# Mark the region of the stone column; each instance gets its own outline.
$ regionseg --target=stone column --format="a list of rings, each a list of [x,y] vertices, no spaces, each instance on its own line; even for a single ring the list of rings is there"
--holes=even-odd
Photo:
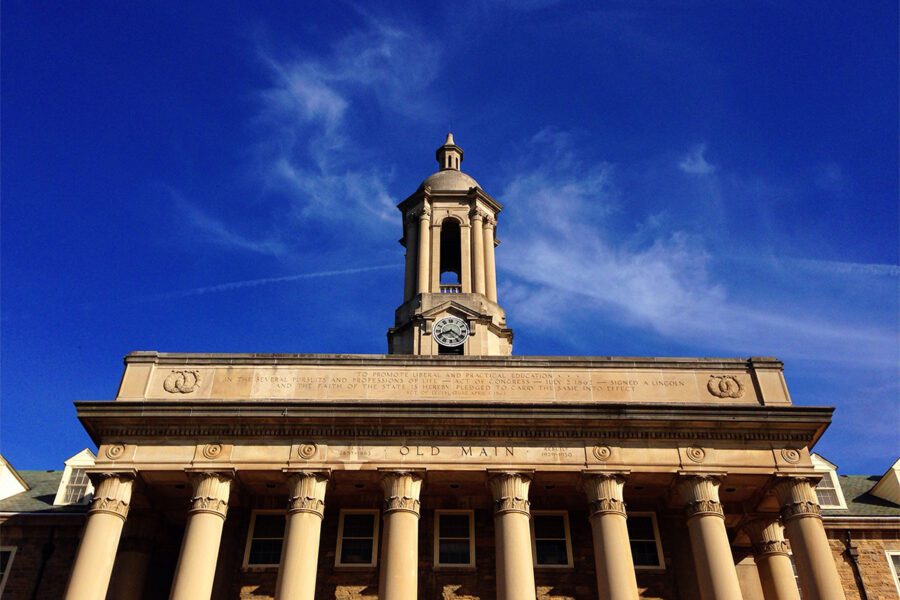
[[[489,475],[489,483],[494,503],[495,543],[497,590],[497,600],[535,600],[536,596],[530,528],[530,503],[528,499],[528,493],[531,481],[530,474],[522,472],[496,472]]]
[[[418,254],[417,258],[418,264],[417,291],[420,294],[429,292],[430,254],[430,216],[431,212],[429,206],[423,206],[418,215],[419,219]]]
[[[788,544],[785,540],[783,534],[783,528],[776,518],[765,518],[751,521],[744,527],[752,544],[754,557],[763,591],[766,600],[800,600],[799,594],[791,563]]]
[[[288,506],[283,547],[275,594],[275,600],[314,600],[321,525],[324,513],[324,501],[329,473],[320,471],[299,471],[290,474],[289,479],[290,496]]]
[[[158,542],[162,524],[158,518],[148,514],[131,513],[125,528],[117,557],[107,600],[142,600],[153,549]]]
[[[594,554],[599,600],[638,600],[638,591],[626,520],[625,504],[623,500],[624,474],[618,473],[585,473],[584,488],[590,504],[590,520],[593,537]]]
[[[782,508],[782,520],[792,549],[803,597],[816,600],[845,600],[841,582],[823,525],[820,508],[812,479],[801,477],[792,477],[775,484],[774,491]]]
[[[383,474],[382,485],[385,496],[383,514],[383,532],[379,589],[379,600],[415,600],[418,596],[417,586],[418,564],[418,528],[420,504],[419,498],[422,484],[422,473],[408,471],[390,471]]]
[[[481,210],[476,209],[471,212],[472,234],[474,253],[473,262],[474,292],[480,294],[486,294],[485,281],[484,230],[483,232],[484,214]]]
[[[131,472],[115,472],[90,474],[95,490],[85,525],[84,532],[70,577],[66,594],[66,600],[104,600],[107,594],[119,542],[124,524],[128,514],[135,474]]]
[[[189,472],[193,490],[189,514],[179,557],[175,572],[170,600],[208,600],[211,596],[223,527],[227,511],[232,479],[232,475],[227,472]]]
[[[720,483],[720,477],[705,475],[692,475],[684,478],[679,485],[681,493],[687,500],[687,522],[700,592],[702,600],[740,600],[742,596],[729,540],[724,522],[724,511],[719,499],[718,490]]]
[[[486,295],[488,299],[494,302],[498,302],[495,260],[495,246],[494,235],[496,222],[494,218],[489,217],[485,219],[483,228],[484,238],[485,268],[485,281]]]
[[[418,238],[418,225],[416,216],[413,214],[408,214],[405,223],[405,245],[406,251],[405,274],[404,301],[408,301],[416,294],[416,283],[417,267],[416,263]]]

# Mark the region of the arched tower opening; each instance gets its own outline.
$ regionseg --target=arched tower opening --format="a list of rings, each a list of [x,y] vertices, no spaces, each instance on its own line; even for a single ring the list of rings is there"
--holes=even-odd
[[[459,221],[452,218],[448,218],[443,221],[440,231],[440,285],[442,293],[461,293],[461,234]]]

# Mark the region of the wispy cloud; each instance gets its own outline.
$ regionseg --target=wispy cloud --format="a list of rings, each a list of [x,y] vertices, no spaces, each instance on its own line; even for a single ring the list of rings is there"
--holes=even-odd
[[[678,163],[679,169],[686,173],[696,175],[706,175],[715,172],[716,168],[706,160],[705,156],[706,148],[706,144],[698,144],[691,149]]]
[[[335,270],[331,270],[297,274],[277,277],[263,278],[229,282],[207,286],[198,287],[151,295],[141,299],[147,302],[175,299],[203,295],[213,293],[218,293],[281,283],[287,283],[304,280],[319,278],[349,275],[397,268],[395,264],[390,264]]]

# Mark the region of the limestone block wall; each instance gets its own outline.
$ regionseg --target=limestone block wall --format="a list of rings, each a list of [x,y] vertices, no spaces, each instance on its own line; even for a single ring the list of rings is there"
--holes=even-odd
[[[82,515],[71,518],[65,517],[55,519],[56,523],[49,519],[38,521],[32,517],[14,516],[0,524],[0,544],[17,548],[2,596],[4,600],[29,600],[34,597],[41,598],[60,598],[64,596],[69,574],[81,533]],[[46,551],[47,556],[42,579],[37,578]]]
[[[857,577],[852,561],[847,553],[846,531],[839,529],[828,529],[829,540],[847,600],[862,600],[863,596],[860,591],[861,584],[869,600],[899,600],[900,595],[888,562],[887,551],[900,551],[900,530],[851,530],[852,542],[858,550],[858,562],[859,576]]]

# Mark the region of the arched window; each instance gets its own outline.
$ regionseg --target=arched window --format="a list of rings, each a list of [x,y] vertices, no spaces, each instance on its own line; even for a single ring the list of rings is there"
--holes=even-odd
[[[440,242],[440,281],[442,293],[461,293],[461,239],[459,223],[455,219],[449,218],[444,220],[441,227]]]

